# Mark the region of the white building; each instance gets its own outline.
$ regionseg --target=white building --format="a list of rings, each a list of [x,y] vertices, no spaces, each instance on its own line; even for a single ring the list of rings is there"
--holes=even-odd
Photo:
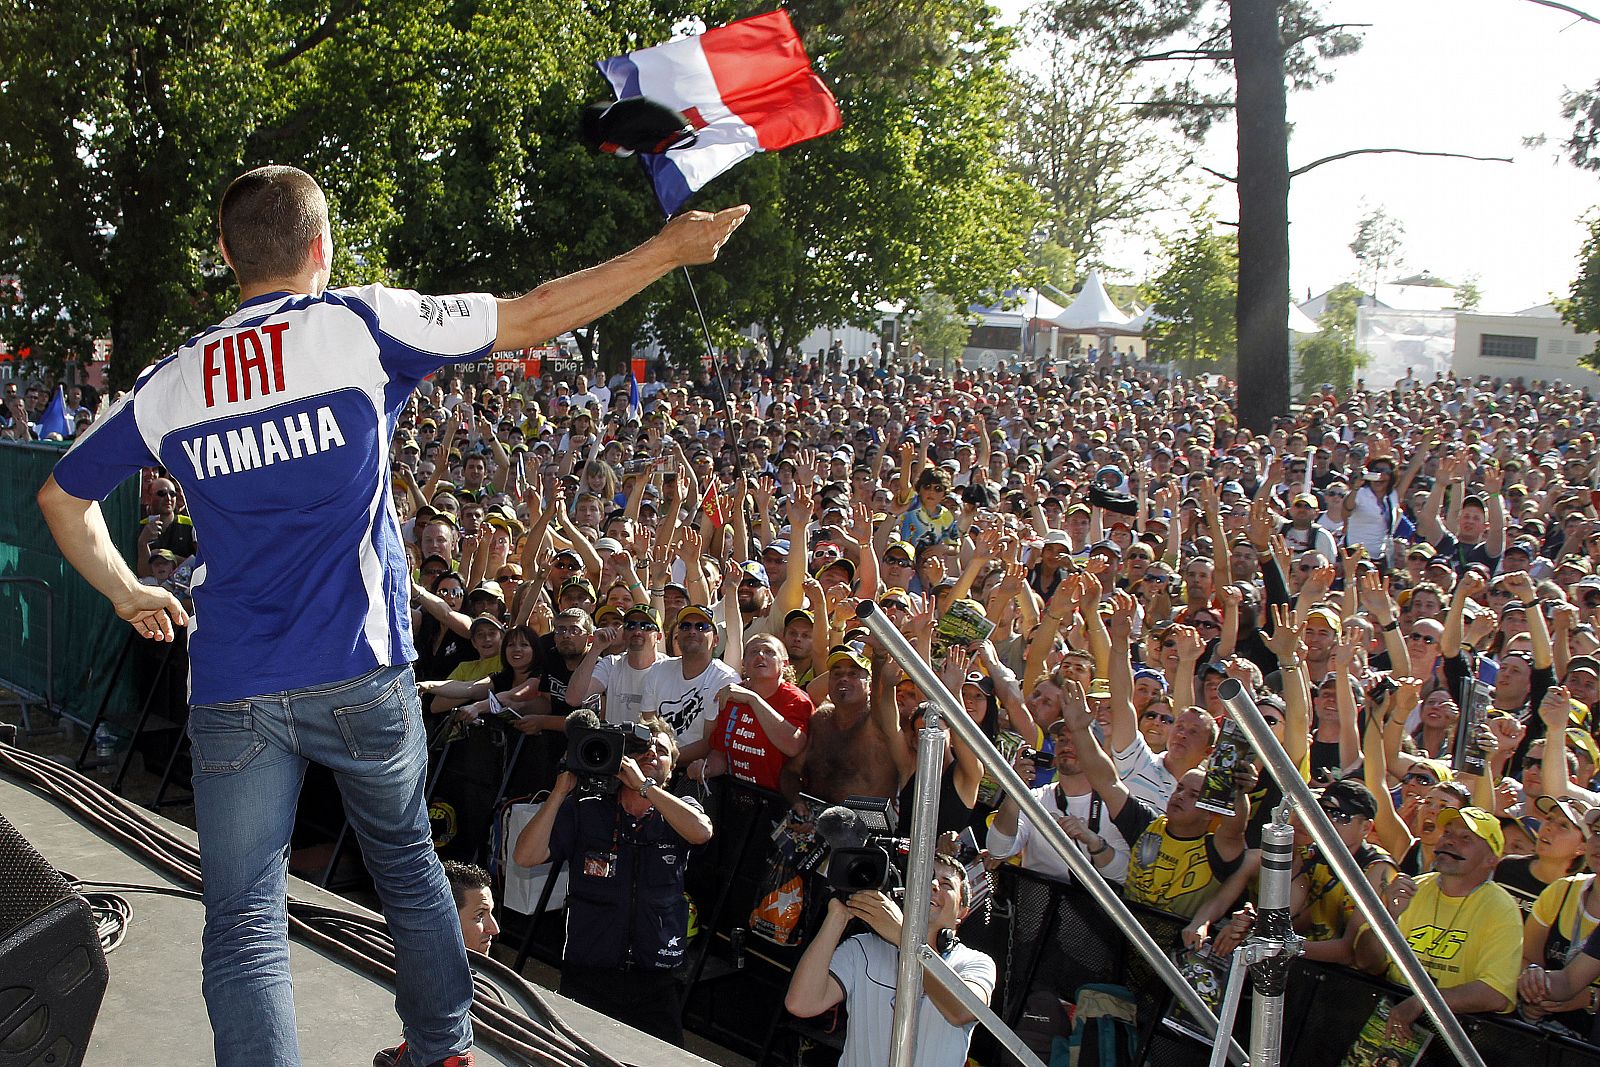
[[[1457,313],[1452,368],[1456,377],[1489,377],[1505,379],[1554,380],[1581,385],[1600,393],[1600,374],[1580,365],[1580,360],[1594,351],[1596,334],[1580,334],[1561,319],[1553,305],[1547,304],[1512,314]]]

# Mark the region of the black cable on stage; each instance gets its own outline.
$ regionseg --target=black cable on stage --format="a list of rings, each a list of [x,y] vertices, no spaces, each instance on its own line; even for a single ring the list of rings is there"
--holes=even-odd
[[[201,879],[197,847],[152,821],[143,810],[60,764],[0,743],[0,770],[46,793],[89,824],[191,888],[85,881],[105,910],[96,912],[104,944],[109,936],[112,949],[125,937],[132,906],[102,890],[140,891],[199,899]],[[475,973],[472,1011],[475,1037],[529,1063],[555,1067],[622,1067],[622,1063],[586,1039],[556,1014],[541,992],[510,967],[480,955],[473,960],[474,968],[494,977],[546,1020],[540,1021],[517,1012],[504,1002],[501,991]],[[289,897],[289,928],[299,939],[347,961],[369,975],[392,983],[395,977],[393,946],[384,921],[362,914]]]

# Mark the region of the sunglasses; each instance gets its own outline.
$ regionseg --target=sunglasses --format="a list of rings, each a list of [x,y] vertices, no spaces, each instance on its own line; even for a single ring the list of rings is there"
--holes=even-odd
[[[1347,824],[1353,821],[1357,817],[1352,813],[1346,812],[1326,806],[1320,806],[1323,813],[1331,820],[1340,824]]]
[[[581,564],[566,560],[557,560],[551,563],[551,569],[568,570],[576,570],[580,568]]]
[[[1147,712],[1141,717],[1147,721],[1157,721],[1169,725],[1173,724],[1175,720],[1172,715],[1155,712]]]
[[[623,630],[633,632],[639,631],[658,632],[660,628],[650,621],[631,620],[623,623]]]
[[[451,589],[443,589],[438,591],[438,595],[445,597],[460,597],[464,595],[464,590],[459,588],[453,588]]]
[[[754,578],[746,578],[739,582],[739,587],[748,587],[757,588],[764,587],[766,583]]]
[[[155,490],[152,495],[157,498],[173,498],[177,495],[175,491],[161,490]]]
[[[1431,787],[1438,784],[1438,780],[1432,776],[1424,773],[1412,772],[1403,776],[1401,780],[1403,784],[1417,784]]]
[[[1428,645],[1436,645],[1438,642],[1438,638],[1431,634],[1420,632],[1413,632],[1405,635],[1405,639],[1409,641],[1418,640]]]
[[[1221,630],[1220,623],[1213,620],[1205,619],[1196,619],[1194,624],[1197,629],[1202,629]]]
[[[713,624],[703,621],[685,621],[678,624],[679,631],[708,632],[713,629]]]

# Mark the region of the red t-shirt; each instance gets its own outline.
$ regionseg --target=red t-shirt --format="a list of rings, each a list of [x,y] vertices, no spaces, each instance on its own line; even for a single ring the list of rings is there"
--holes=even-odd
[[[773,791],[778,789],[780,771],[788,758],[771,742],[751,708],[743,703],[729,703],[727,712],[716,725],[710,737],[712,751],[725,752],[729,774],[739,779]],[[767,702],[792,726],[803,729],[814,711],[813,703],[803,690],[785,680]]]

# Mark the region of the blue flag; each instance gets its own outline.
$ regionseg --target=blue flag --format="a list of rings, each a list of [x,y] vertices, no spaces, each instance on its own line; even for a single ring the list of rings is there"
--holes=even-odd
[[[38,435],[41,440],[53,433],[66,440],[72,433],[72,427],[67,416],[62,386],[58,386],[52,398],[40,418],[38,425]]]
[[[638,380],[630,373],[629,402],[626,416],[633,421],[642,421],[642,405]]]

